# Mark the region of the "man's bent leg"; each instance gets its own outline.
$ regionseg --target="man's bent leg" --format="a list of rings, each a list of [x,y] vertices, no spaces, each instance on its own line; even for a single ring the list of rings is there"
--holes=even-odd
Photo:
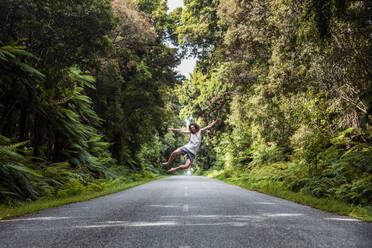
[[[164,163],[161,163],[165,166],[167,166],[175,159],[176,155],[180,154],[182,153],[181,149],[177,148],[179,149],[177,149],[174,151],[172,153],[168,161]]]
[[[169,170],[168,169],[168,173],[180,170],[184,170],[190,167],[192,163],[190,159],[189,158],[185,161],[187,162],[183,165],[175,168],[173,168]]]

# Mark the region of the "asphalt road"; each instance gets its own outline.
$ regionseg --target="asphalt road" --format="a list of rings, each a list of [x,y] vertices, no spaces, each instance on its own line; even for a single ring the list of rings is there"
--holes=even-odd
[[[352,218],[331,214],[281,199],[250,191],[215,180],[196,176],[175,176],[155,181],[128,190],[83,202],[49,209],[17,218],[0,221],[0,247],[53,247],[169,247],[176,248],[199,247],[266,247],[338,247],[372,247],[372,223],[363,222]]]

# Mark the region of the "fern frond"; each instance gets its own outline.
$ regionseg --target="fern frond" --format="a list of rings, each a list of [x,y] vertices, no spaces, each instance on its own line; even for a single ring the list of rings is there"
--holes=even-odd
[[[42,178],[43,176],[37,172],[23,165],[15,163],[8,163],[1,166],[6,167],[7,167],[15,170],[19,172],[26,173],[33,175],[33,176]]]
[[[29,143],[30,141],[28,140],[26,141],[25,141],[17,143],[11,145],[3,146],[4,149],[7,149],[14,150],[19,147],[23,146]]]
[[[87,74],[83,74],[83,73],[79,68],[75,67],[71,67],[70,70],[70,75],[73,80],[73,81],[77,81],[84,87],[95,89],[95,86],[92,84],[95,82],[95,78],[92,76]]]
[[[14,63],[19,66],[22,70],[31,74],[33,74],[39,77],[40,78],[45,78],[45,75],[36,69],[25,63],[21,62],[18,60],[14,60]]]

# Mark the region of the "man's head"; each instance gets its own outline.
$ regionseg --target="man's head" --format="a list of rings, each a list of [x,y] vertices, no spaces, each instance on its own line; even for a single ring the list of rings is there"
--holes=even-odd
[[[194,123],[190,123],[189,125],[189,129],[191,133],[195,134],[196,133],[200,130],[200,126],[198,124]]]

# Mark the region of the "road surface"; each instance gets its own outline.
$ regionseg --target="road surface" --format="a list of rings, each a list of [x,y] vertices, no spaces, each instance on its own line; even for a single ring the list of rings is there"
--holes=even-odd
[[[0,221],[0,247],[53,247],[162,247],[180,248],[203,247],[255,247],[286,247],[348,247],[372,247],[372,223],[363,222],[353,218],[335,215],[281,199],[250,191],[212,179],[196,176],[172,176],[172,177],[150,182],[128,190],[79,203],[75,203],[45,210],[13,219]]]

